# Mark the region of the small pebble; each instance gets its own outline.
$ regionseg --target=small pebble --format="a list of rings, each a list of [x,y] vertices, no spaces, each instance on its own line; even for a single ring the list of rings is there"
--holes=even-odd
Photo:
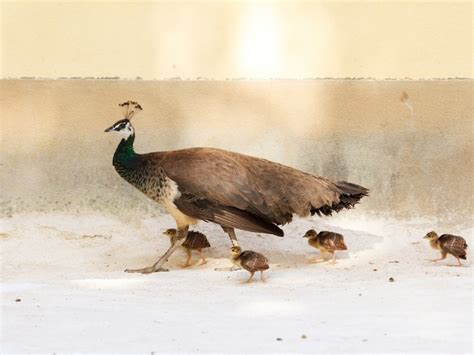
[[[394,282],[394,278],[392,277],[390,277],[389,280],[389,282]]]
[[[276,340],[278,341],[282,341],[283,339],[279,337],[277,337]]]
[[[373,271],[377,271],[377,269],[373,269]]]
[[[301,337],[302,339],[306,339],[307,337],[304,333]]]
[[[21,299],[17,298],[16,300],[15,298],[15,302],[21,302]]]
[[[362,339],[363,342],[367,342],[369,340],[367,339]]]

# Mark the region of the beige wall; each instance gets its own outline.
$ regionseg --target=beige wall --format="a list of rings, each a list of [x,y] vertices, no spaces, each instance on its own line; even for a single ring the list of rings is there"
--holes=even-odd
[[[213,146],[264,157],[331,178],[348,180],[370,187],[371,195],[357,209],[362,212],[382,214],[395,217],[439,217],[439,224],[469,223],[473,214],[472,197],[473,146],[472,135],[472,81],[240,81],[214,82],[61,80],[53,81],[3,80],[1,90],[2,158],[0,174],[2,190],[2,212],[8,214],[23,211],[87,211],[98,210],[124,215],[134,213],[157,213],[156,207],[120,179],[113,169],[111,159],[119,138],[102,131],[122,116],[116,104],[128,99],[138,100],[145,110],[133,119],[137,132],[136,148],[138,152],[174,149],[192,146]]]
[[[171,1],[165,2],[107,1],[93,2],[71,1],[59,3],[39,1],[33,2],[1,2],[1,78],[34,77],[52,78],[63,77],[110,77],[156,79],[177,77],[192,79],[203,77],[216,79],[233,78],[325,78],[366,77],[382,79],[387,78],[433,78],[472,77],[472,2],[440,1],[396,1],[388,2],[366,1],[332,2],[310,1]]]

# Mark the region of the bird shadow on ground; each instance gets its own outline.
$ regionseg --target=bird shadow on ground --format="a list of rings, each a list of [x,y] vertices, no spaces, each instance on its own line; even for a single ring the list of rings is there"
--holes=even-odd
[[[308,227],[306,223],[295,223],[289,227],[285,228],[285,237],[282,238],[270,235],[256,234],[240,231],[238,236],[240,246],[245,250],[253,250],[261,253],[268,258],[270,263],[276,263],[284,266],[298,264],[303,264],[307,265],[311,264],[310,260],[321,256],[320,251],[309,246],[306,239],[302,238]],[[346,251],[337,251],[336,255],[337,259],[349,259],[356,254],[367,251],[374,250],[377,244],[383,242],[384,238],[380,236],[363,231],[352,230],[334,227],[328,229],[343,234],[348,250]],[[223,232],[218,230],[211,231],[208,227],[206,232],[210,241],[212,246],[206,253],[210,258],[229,258],[230,241]],[[324,255],[325,258],[330,258],[330,255]]]

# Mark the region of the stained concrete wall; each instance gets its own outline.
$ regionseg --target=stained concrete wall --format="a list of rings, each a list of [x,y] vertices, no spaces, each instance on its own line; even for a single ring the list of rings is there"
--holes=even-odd
[[[111,165],[112,155],[120,137],[103,133],[104,129],[122,117],[117,103],[130,99],[140,102],[145,110],[133,119],[137,133],[136,150],[140,152],[175,149],[193,146],[212,146],[263,157],[331,178],[359,183],[371,189],[371,195],[357,208],[362,212],[398,217],[437,217],[442,225],[472,223],[473,205],[472,80],[414,81],[367,81],[335,80],[277,81],[187,81],[54,80],[2,80],[0,93],[1,115],[1,168],[0,173],[2,214],[7,215],[28,211],[104,212],[122,215],[159,213],[155,205],[120,179]]]

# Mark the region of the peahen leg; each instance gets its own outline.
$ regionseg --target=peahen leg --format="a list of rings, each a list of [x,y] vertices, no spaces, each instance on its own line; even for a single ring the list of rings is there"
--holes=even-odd
[[[221,226],[225,233],[226,232],[231,240],[232,246],[239,246],[238,243],[234,228]],[[241,269],[235,266],[230,266],[232,267],[216,268],[215,267],[215,271],[233,271]]]
[[[226,232],[231,240],[232,246],[239,246],[238,243],[234,228],[221,226],[225,233]]]
[[[141,273],[146,274],[155,272],[166,271],[170,271],[162,267],[162,266],[175,251],[183,244],[186,239],[188,233],[189,225],[182,228],[178,228],[176,242],[172,244],[168,250],[160,257],[160,259],[151,266],[145,268],[137,269],[126,269],[125,272],[132,273]]]

